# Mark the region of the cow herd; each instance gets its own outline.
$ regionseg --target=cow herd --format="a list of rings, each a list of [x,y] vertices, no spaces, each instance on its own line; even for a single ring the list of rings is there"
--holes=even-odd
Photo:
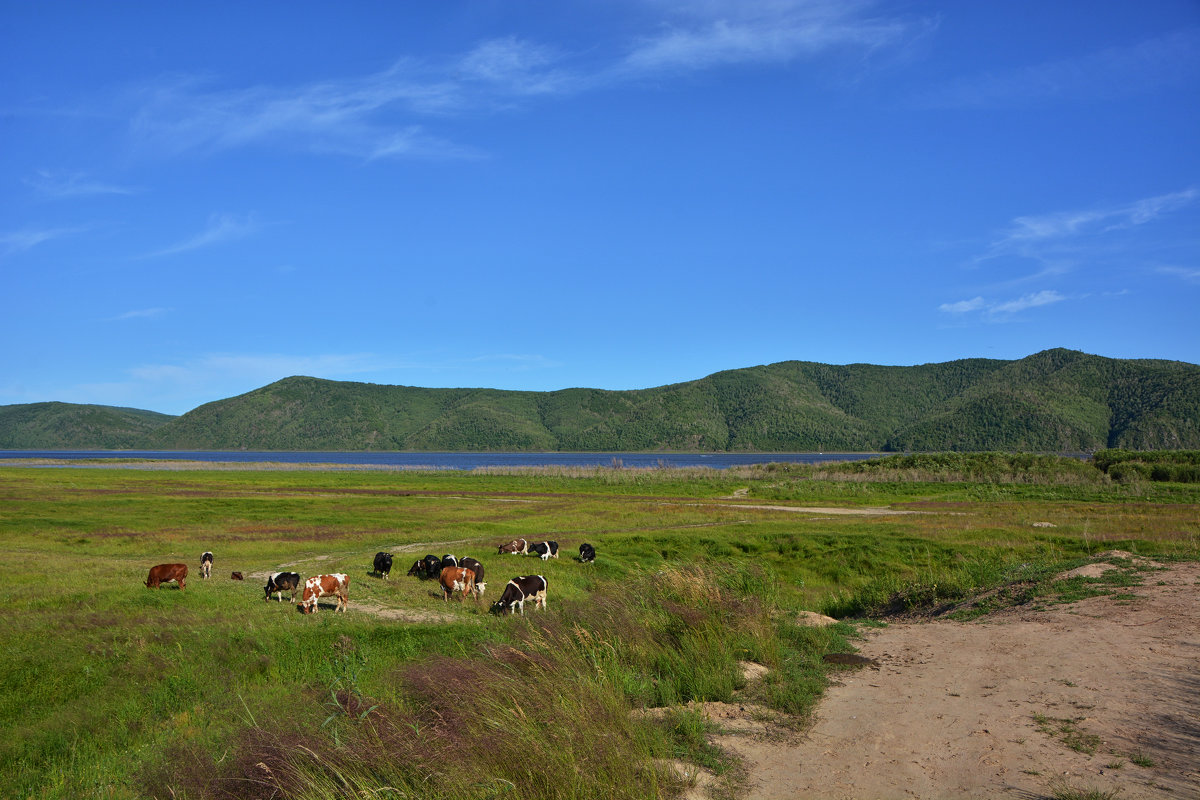
[[[453,594],[461,592],[461,600],[472,594],[478,603],[486,589],[484,564],[471,557],[458,558],[450,553],[440,558],[431,554],[414,562],[406,575],[426,579],[437,579],[442,589],[443,600],[448,601]],[[304,580],[300,574],[293,572],[275,572],[270,575],[264,588],[266,602],[274,595],[280,604],[284,593],[288,593],[290,602],[296,605],[296,593],[301,590],[300,612],[307,614],[318,611],[318,598],[331,595],[336,601],[335,611],[345,612],[348,601],[349,576],[343,573],[316,575]],[[516,576],[506,584],[499,599],[491,606],[492,613],[505,614],[518,610],[523,616],[525,601],[532,600],[536,608],[545,608],[548,584],[544,575]],[[552,557],[558,559],[558,542],[548,541],[531,543],[524,539],[515,539],[498,546],[498,554],[535,555],[544,561]],[[176,581],[181,590],[185,588],[188,568],[184,563],[159,564],[151,568],[145,584],[147,588],[159,588],[162,583]],[[394,557],[389,552],[377,552],[373,562],[373,573],[384,580],[389,579]],[[209,579],[214,561],[213,552],[206,551],[200,556],[201,578]],[[594,547],[586,542],[579,547],[579,562],[593,563],[596,556]],[[241,572],[232,572],[231,579],[242,580]]]

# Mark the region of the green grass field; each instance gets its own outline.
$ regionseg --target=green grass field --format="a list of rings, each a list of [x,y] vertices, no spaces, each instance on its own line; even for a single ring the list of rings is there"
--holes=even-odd
[[[873,477],[818,469],[393,472],[240,469],[0,468],[0,726],[0,778],[12,797],[208,797],[637,798],[675,796],[680,781],[651,767],[655,759],[680,757],[728,768],[705,744],[701,721],[686,713],[643,719],[633,709],[742,696],[803,721],[825,687],[823,653],[853,648],[854,624],[809,630],[793,623],[799,609],[850,617],[949,603],[1006,583],[1040,581],[1102,550],[1120,548],[1163,558],[1200,558],[1199,484],[1110,482],[1103,474],[1040,468],[1035,474],[963,478],[892,470]],[[289,603],[264,602],[262,574],[279,570],[350,575],[350,612],[303,616]],[[443,602],[436,584],[403,575],[420,555],[476,556],[487,567],[488,594],[481,603]],[[499,619],[486,611],[509,577],[543,573],[550,585],[548,611]],[[516,537],[557,540],[563,549],[557,561],[496,554],[496,545]],[[177,560],[189,564],[188,588],[145,589],[148,567]],[[852,516],[751,507],[876,507],[917,512],[890,516]],[[391,581],[370,575],[372,556],[381,549],[396,553]],[[746,687],[737,663],[745,659],[771,668],[765,681]],[[199,579],[199,555],[206,549],[217,554],[212,580]],[[584,566],[573,557],[584,540],[597,547],[597,563]]]

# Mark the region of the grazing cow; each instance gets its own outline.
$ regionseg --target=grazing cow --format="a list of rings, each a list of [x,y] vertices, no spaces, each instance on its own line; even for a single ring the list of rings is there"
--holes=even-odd
[[[299,608],[303,614],[313,613],[318,610],[318,599],[323,596],[332,595],[336,597],[337,601],[335,611],[345,612],[348,601],[348,588],[349,580],[348,575],[341,573],[319,575],[311,577],[305,582],[302,601]]]
[[[509,581],[500,598],[491,608],[493,613],[511,613],[515,605],[523,616],[523,607],[526,600],[533,599],[536,607],[546,608],[546,598],[548,585],[546,579],[541,575],[534,576],[519,576]]]
[[[442,560],[435,555],[429,554],[423,560],[425,564],[424,576],[430,578],[434,578],[438,576],[442,567]]]
[[[148,578],[145,584],[147,588],[157,589],[163,582],[176,581],[181,590],[185,588],[188,571],[186,564],[175,563],[157,565],[150,568]]]
[[[392,566],[393,557],[390,553],[380,552],[374,556],[374,572],[379,575],[385,580],[389,578],[390,570]]]
[[[285,590],[290,592],[290,601],[295,603],[295,595],[300,586],[301,576],[293,572],[277,572],[270,576],[265,587],[265,600],[269,601],[271,594],[278,593],[278,602],[282,603],[282,594]]]
[[[502,554],[506,553],[513,554],[526,554],[528,551],[528,544],[527,540],[519,538],[498,546],[498,554]]]
[[[424,559],[415,561],[406,574],[409,576],[413,576],[424,577],[426,572]]]
[[[558,558],[558,543],[553,541],[548,541],[530,545],[528,549],[529,553],[537,555],[544,561],[551,557]]]
[[[231,574],[231,579],[234,580],[241,581],[245,579],[241,571],[233,571]]]
[[[582,543],[579,548],[579,560],[584,563],[594,562],[596,555],[594,547],[587,543]]]
[[[464,557],[460,562],[460,566],[469,569],[475,573],[475,585],[477,593],[480,597],[485,592],[486,588],[484,566],[477,560],[471,557]]]
[[[440,570],[449,567],[455,567],[459,566],[458,560],[453,554],[445,554],[440,561],[440,568],[436,574],[440,574]]]
[[[203,579],[209,579],[214,559],[211,551],[205,551],[201,557],[201,571]]]
[[[475,573],[469,568],[454,566],[442,569],[439,579],[444,593],[444,601],[448,601],[449,597],[456,591],[461,590],[463,594],[463,600],[468,593],[474,593],[478,602],[478,596],[475,579]]]

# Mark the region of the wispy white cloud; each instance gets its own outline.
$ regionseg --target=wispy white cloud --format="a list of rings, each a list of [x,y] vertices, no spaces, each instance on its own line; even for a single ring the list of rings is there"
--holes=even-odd
[[[1069,271],[1090,245],[1103,242],[1105,236],[1139,228],[1192,205],[1200,198],[1200,189],[1188,188],[1183,190],[1142,199],[1115,206],[1016,217],[990,244],[984,252],[972,258],[970,263],[977,266],[992,260],[1007,257],[1030,259],[1041,264],[1040,277]]]
[[[1150,222],[1162,215],[1179,209],[1195,201],[1200,193],[1195,187],[1178,192],[1142,199],[1126,205],[1106,208],[1056,213],[1039,216],[1023,216],[1015,218],[1011,227],[993,246],[1002,248],[1015,244],[1073,237],[1129,228]]]
[[[715,2],[677,5],[675,9],[683,19],[665,25],[659,32],[641,38],[617,65],[616,72],[635,73],[688,72],[727,65],[765,63],[783,63],[845,48],[865,52],[902,42],[932,26],[928,20],[915,21],[898,17],[871,16],[867,12],[869,4],[858,2],[829,2],[825,0],[773,0],[766,2]]]
[[[1191,283],[1200,283],[1200,269],[1174,266],[1162,266],[1155,269],[1157,273],[1178,278]]]
[[[870,4],[845,0],[748,0],[742,3],[705,3],[657,6],[672,21],[622,49],[573,53],[513,36],[485,40],[463,54],[439,61],[405,58],[378,72],[291,86],[259,86],[219,89],[212,80],[178,76],[139,89],[132,97],[137,109],[130,127],[142,146],[154,146],[161,152],[212,151],[255,145],[282,146],[304,151],[372,159],[399,157],[477,157],[479,152],[428,130],[430,123],[453,113],[500,110],[531,98],[568,95],[653,75],[676,74],[735,64],[774,64],[846,49],[864,53],[901,42],[929,28],[926,22],[869,15]]]
[[[154,318],[165,315],[169,309],[161,308],[148,308],[128,311],[108,318],[108,321],[120,321],[134,319]]]
[[[140,192],[138,188],[103,182],[94,179],[83,173],[58,173],[47,171],[40,171],[33,177],[24,181],[43,196],[55,199],[97,195],[130,195]]]
[[[919,101],[924,105],[936,107],[987,107],[1073,99],[1086,100],[1105,100],[1195,81],[1200,74],[1200,28],[1190,28],[1139,41],[1129,45],[1105,49],[1070,59],[1053,61],[1011,70],[967,76],[930,91]]]
[[[577,77],[561,66],[563,56],[550,48],[515,37],[504,37],[483,42],[460,59],[454,72],[456,78],[465,84],[473,81],[489,85],[508,95],[527,96],[567,92],[577,88]]]
[[[30,250],[46,242],[79,234],[88,229],[84,227],[67,227],[65,228],[31,228],[4,233],[0,233],[0,258],[16,255]]]
[[[240,218],[229,214],[219,214],[211,217],[206,228],[198,234],[171,246],[146,254],[146,258],[159,257],[178,254],[218,244],[245,238],[258,230],[259,226],[252,216]]]
[[[1060,302],[1067,299],[1055,290],[1044,290],[987,307],[990,314],[1013,314],[1031,308],[1048,305]]]
[[[963,314],[978,310],[985,306],[985,302],[982,296],[977,296],[973,298],[952,303],[944,303],[938,307],[940,311],[955,314]]]
[[[981,296],[952,303],[945,303],[939,306],[940,311],[960,316],[978,312],[985,318],[993,320],[1005,319],[1028,309],[1054,304],[1064,301],[1068,298],[1054,290],[1042,290],[1016,298],[1002,301],[987,301]]]

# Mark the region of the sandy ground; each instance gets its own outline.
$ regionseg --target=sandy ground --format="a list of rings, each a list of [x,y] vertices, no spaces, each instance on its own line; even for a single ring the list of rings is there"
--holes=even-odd
[[[1146,574],[1144,585],[1126,590],[1136,598],[1095,597],[1072,604],[1007,610],[975,622],[939,621],[895,624],[867,631],[859,653],[876,661],[879,667],[844,668],[818,708],[814,722],[801,734],[730,723],[728,712],[711,715],[724,732],[715,741],[740,756],[747,770],[744,796],[750,800],[793,798],[1047,798],[1064,789],[1109,791],[1122,800],[1146,798],[1200,798],[1200,565],[1192,563]],[[1070,748],[1064,728],[1095,750],[1091,754]],[[707,780],[701,780],[693,796],[721,795]]]

